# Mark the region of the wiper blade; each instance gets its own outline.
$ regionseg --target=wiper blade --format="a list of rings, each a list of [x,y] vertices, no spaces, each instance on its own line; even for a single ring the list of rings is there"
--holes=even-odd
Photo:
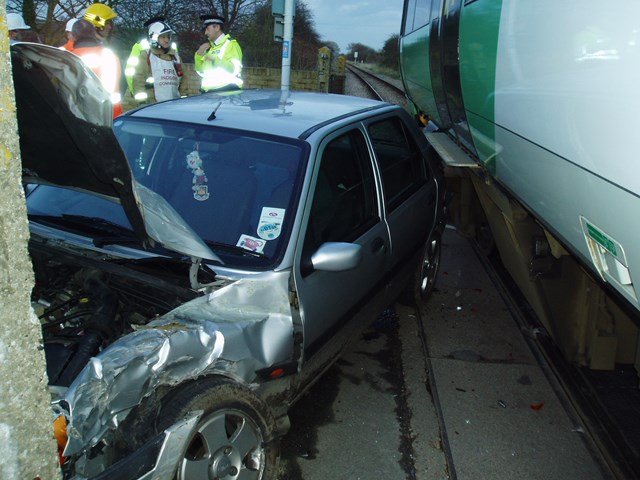
[[[221,250],[234,253],[245,256],[249,256],[257,258],[269,258],[263,253],[254,251],[241,247],[235,245],[229,244],[206,240],[205,242],[208,246]]]

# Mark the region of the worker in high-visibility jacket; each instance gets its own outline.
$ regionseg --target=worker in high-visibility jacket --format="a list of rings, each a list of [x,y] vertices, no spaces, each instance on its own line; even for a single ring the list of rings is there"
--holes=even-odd
[[[133,83],[133,79],[137,68],[140,63],[140,55],[142,51],[149,51],[150,47],[150,43],[148,37],[144,37],[133,45],[125,66],[124,72],[128,88],[132,96],[134,94]],[[148,29],[151,24],[158,22],[166,22],[166,18],[163,16],[155,16],[143,23],[144,27]],[[177,42],[171,41],[170,48],[177,53],[178,51]]]
[[[71,18],[73,19],[68,20],[65,26],[65,34],[67,41],[62,45],[59,48],[70,51],[73,51],[73,47],[75,39],[73,36],[72,29],[73,26],[77,20],[76,18]]]
[[[103,86],[111,95],[111,101],[113,105],[113,117],[115,118],[123,112],[122,107],[120,91],[119,92],[121,71],[119,58],[110,49],[102,45],[97,36],[94,26],[88,21],[84,19],[80,19],[73,24],[72,31],[75,40],[72,52],[81,58],[86,65],[99,77]]]
[[[184,91],[181,80],[183,75],[180,57],[172,48],[171,35],[175,33],[165,21],[157,21],[148,26],[148,35],[149,49],[140,52],[135,73],[132,80],[134,98],[138,104],[169,100],[179,98]]]
[[[194,56],[196,72],[201,76],[201,92],[240,89],[243,83],[241,76],[242,70],[242,51],[239,43],[228,34],[224,34],[224,18],[216,15],[202,15],[204,33],[208,40],[199,47]]]

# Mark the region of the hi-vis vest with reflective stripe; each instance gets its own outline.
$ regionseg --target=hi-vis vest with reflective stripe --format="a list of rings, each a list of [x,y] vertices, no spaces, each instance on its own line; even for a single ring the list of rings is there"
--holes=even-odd
[[[143,50],[149,50],[150,45],[147,39],[143,39],[133,45],[125,66],[125,75],[128,86],[131,93],[134,94],[133,83],[133,78],[139,63],[140,52]]]
[[[131,93],[135,97],[136,92],[134,91],[133,80],[137,70],[140,66],[141,51],[145,51],[148,53],[151,49],[151,43],[145,38],[133,45],[125,66],[125,72],[124,72],[128,87]],[[174,52],[177,55],[178,48],[176,43],[172,41],[170,50]]]
[[[119,91],[120,83],[120,65],[118,57],[109,49],[99,45],[97,46],[76,48],[73,52],[81,58],[88,67],[92,69],[100,79],[103,86],[111,95],[111,100],[113,104],[114,118],[122,113],[121,96]]]
[[[217,44],[212,44],[208,51],[202,56],[195,52],[195,68],[197,73],[202,77],[201,84],[202,91],[213,90],[230,85],[242,86],[243,82],[241,78],[242,66],[242,51],[238,42],[226,34],[221,42]]]

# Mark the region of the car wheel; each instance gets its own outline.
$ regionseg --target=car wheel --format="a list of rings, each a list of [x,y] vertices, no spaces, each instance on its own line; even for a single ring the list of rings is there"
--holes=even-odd
[[[178,387],[164,399],[160,414],[160,430],[166,428],[195,410],[203,410],[203,414],[187,444],[175,476],[175,480],[230,480],[234,479],[255,480],[272,480],[276,477],[279,457],[278,439],[271,436],[274,429],[274,421],[268,410],[258,398],[245,388],[238,384],[228,380],[219,378],[209,378]]]
[[[400,301],[407,304],[412,304],[417,300],[426,300],[434,289],[439,269],[441,254],[442,233],[440,229],[436,229],[424,246],[423,250],[422,259],[418,265],[405,291],[401,297]]]

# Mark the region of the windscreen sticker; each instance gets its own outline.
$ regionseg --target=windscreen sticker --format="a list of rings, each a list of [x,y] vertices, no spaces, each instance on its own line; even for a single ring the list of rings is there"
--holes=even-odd
[[[249,236],[249,235],[242,234],[236,246],[238,246],[251,251],[261,253],[263,252],[266,243],[264,240]]]
[[[260,238],[267,240],[273,240],[278,238],[281,233],[282,225],[285,214],[285,209],[269,207],[263,207],[260,218],[259,224],[257,229],[257,233]]]
[[[187,166],[193,173],[192,187],[194,199],[198,201],[204,201],[209,199],[210,195],[207,184],[208,180],[206,175],[202,167],[202,160],[199,154],[198,147],[199,149],[199,143],[198,143],[195,150],[188,154],[186,158]]]

